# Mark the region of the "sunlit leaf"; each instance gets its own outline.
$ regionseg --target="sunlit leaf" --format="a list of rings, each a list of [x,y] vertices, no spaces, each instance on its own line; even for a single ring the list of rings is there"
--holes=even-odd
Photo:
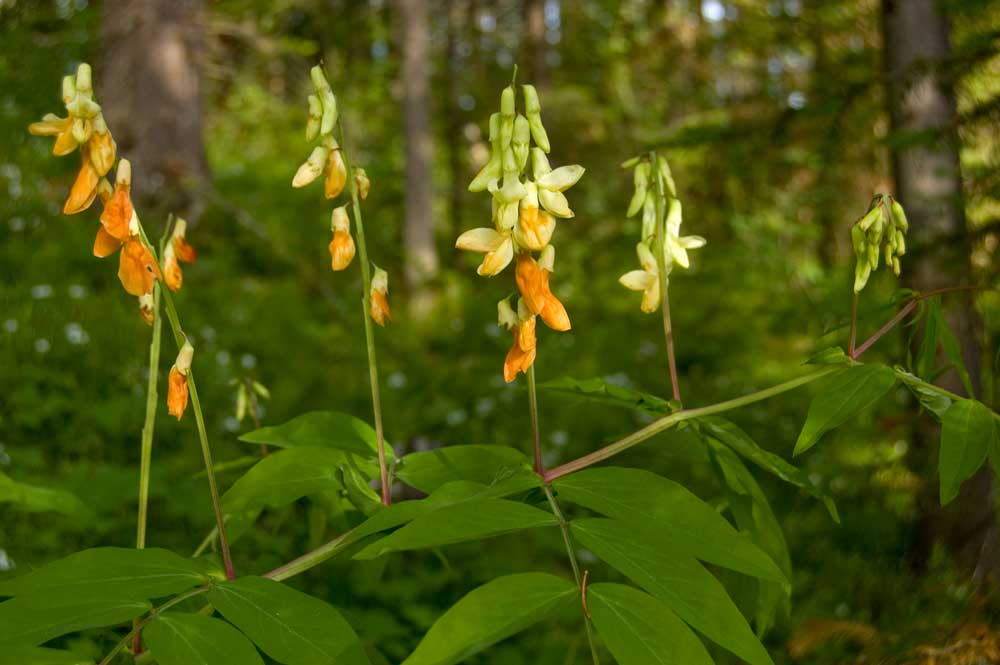
[[[947,504],[957,496],[962,482],[972,476],[982,465],[991,447],[1000,446],[1000,423],[986,406],[975,400],[964,399],[955,402],[944,414],[942,427],[939,457],[940,499],[942,505]]]
[[[280,425],[261,428],[240,436],[239,440],[247,443],[264,444],[280,448],[307,447],[330,448],[352,453],[363,457],[372,458],[377,457],[377,443],[375,430],[365,422],[346,413],[323,411],[315,411],[302,414]],[[386,451],[391,457],[391,447],[386,446]]]
[[[10,643],[29,645],[38,645],[61,635],[87,629],[121,624],[142,615],[152,607],[148,601],[104,595],[99,597],[85,596],[69,591],[17,597],[0,604],[0,652]]]
[[[556,379],[539,384],[540,389],[566,396],[654,414],[667,414],[679,409],[680,405],[676,402],[666,400],[662,398],[611,383],[601,378],[576,379],[568,377],[561,377]]]
[[[531,473],[530,463],[524,453],[514,448],[506,446],[478,445],[449,446],[409,454],[399,460],[396,467],[396,476],[405,483],[425,493],[431,493],[447,482],[462,480],[490,485],[518,474]]]
[[[143,641],[159,665],[263,665],[263,661],[251,642],[231,625],[221,620],[199,614],[187,614],[176,612],[168,612],[159,615],[142,630]]]
[[[470,592],[443,614],[429,630],[413,653],[404,661],[403,665],[453,665],[538,622],[564,602],[578,596],[577,588],[567,580],[544,573],[523,573],[498,578]]]
[[[91,518],[92,514],[89,508],[75,495],[65,490],[34,485],[15,481],[0,471],[0,504],[10,504],[13,508],[29,512],[56,512],[85,519]]]
[[[31,646],[15,645],[4,645],[0,651],[0,665],[93,665],[94,661],[66,651]]]

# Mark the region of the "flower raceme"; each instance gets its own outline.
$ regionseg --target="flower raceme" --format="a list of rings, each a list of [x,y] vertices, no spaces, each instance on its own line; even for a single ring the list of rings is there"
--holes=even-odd
[[[455,242],[458,249],[485,254],[476,272],[482,276],[495,277],[515,261],[515,277],[521,297],[518,307],[527,314],[520,319],[507,301],[501,301],[501,324],[511,329],[516,340],[505,361],[504,376],[508,382],[531,366],[536,353],[535,317],[539,315],[549,327],[558,331],[570,330],[571,324],[565,308],[550,289],[549,278],[554,269],[554,247],[552,243],[558,220],[575,217],[564,192],[577,183],[584,173],[584,167],[575,165],[552,168],[547,157],[550,147],[547,135],[541,121],[539,100],[533,85],[522,86],[525,114],[517,113],[515,89],[513,84],[502,91],[499,112],[492,115],[489,122],[490,158],[468,186],[472,192],[488,191],[491,195],[492,227],[480,227],[462,233]],[[525,177],[525,170],[530,160],[532,177]],[[505,322],[504,307],[510,315]]]
[[[29,126],[29,132],[35,135],[54,136],[53,155],[64,156],[79,148],[81,155],[81,167],[62,210],[66,214],[74,214],[87,209],[98,195],[100,183],[113,166],[116,155],[116,145],[105,122],[100,106],[94,101],[91,68],[87,63],[81,63],[75,75],[63,77],[63,100],[67,113],[65,118],[50,113],[45,115],[42,120]]]
[[[180,420],[183,416],[187,406],[189,397],[188,379],[193,358],[193,347],[189,341],[185,341],[176,358],[175,362],[170,371],[168,379],[168,391],[167,398],[168,414]]]
[[[886,265],[899,277],[901,268],[899,257],[905,255],[906,251],[905,235],[908,230],[908,222],[902,206],[888,194],[876,194],[866,214],[853,225],[851,230],[852,242],[856,257],[854,292],[859,293],[866,285],[870,276],[879,266],[880,255],[884,255]]]
[[[167,244],[163,251],[163,268],[165,285],[172,291],[176,293],[181,287],[183,277],[179,262],[194,263],[196,256],[196,251],[186,240],[187,223],[184,219],[178,218]]]

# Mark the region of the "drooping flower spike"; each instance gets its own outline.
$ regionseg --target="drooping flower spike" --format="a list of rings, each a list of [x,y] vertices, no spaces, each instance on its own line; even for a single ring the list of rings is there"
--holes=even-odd
[[[456,248],[485,255],[477,270],[478,275],[491,277],[499,274],[514,261],[516,282],[521,295],[518,307],[524,316],[517,316],[508,301],[500,302],[501,323],[513,331],[515,342],[506,359],[503,375],[508,382],[531,367],[536,353],[535,316],[540,316],[547,325],[557,331],[569,331],[571,324],[565,308],[549,288],[549,278],[554,269],[554,247],[552,243],[558,220],[575,217],[564,192],[578,182],[584,172],[583,166],[575,165],[552,168],[547,157],[550,147],[548,137],[542,122],[537,91],[530,85],[522,86],[525,114],[517,113],[514,85],[502,90],[499,113],[492,114],[489,121],[490,158],[468,186],[472,192],[488,191],[491,195],[492,227],[475,228],[461,234],[456,241]],[[526,177],[525,170],[530,160],[532,169],[531,177]]]
[[[905,236],[908,230],[908,222],[902,206],[892,196],[884,194],[876,194],[871,203],[868,212],[852,226],[852,242],[856,257],[854,292],[859,293],[866,285],[870,276],[879,266],[880,255],[884,255],[886,265],[890,267],[897,277],[900,273],[901,267],[899,257],[906,254]]]
[[[97,196],[99,184],[114,165],[116,154],[116,146],[105,121],[100,107],[94,100],[91,68],[87,63],[81,63],[75,75],[63,77],[63,101],[68,114],[65,118],[52,114],[46,114],[40,122],[32,123],[28,131],[37,136],[56,136],[52,154],[59,156],[70,154],[79,147],[81,155],[81,167],[63,209],[64,214],[75,214],[88,208]]]
[[[630,159],[622,165],[626,168],[633,168],[634,193],[627,211],[628,218],[642,212],[641,241],[636,247],[641,269],[628,272],[619,278],[619,282],[628,289],[642,292],[641,310],[647,314],[659,310],[662,297],[660,282],[661,264],[658,260],[657,252],[661,253],[663,277],[665,281],[676,265],[686,269],[691,265],[687,251],[702,247],[707,243],[702,236],[680,236],[680,226],[682,222],[682,205],[676,194],[676,187],[667,161],[663,155],[656,154],[655,161],[647,157]],[[661,217],[664,207],[666,211],[665,217]]]
[[[167,401],[169,415],[173,416],[180,420],[183,416],[187,406],[189,396],[188,379],[193,358],[193,347],[187,339],[179,352],[169,374]]]

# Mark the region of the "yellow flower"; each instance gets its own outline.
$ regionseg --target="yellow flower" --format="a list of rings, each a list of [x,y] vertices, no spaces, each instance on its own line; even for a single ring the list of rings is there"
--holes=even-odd
[[[572,218],[574,215],[563,192],[576,184],[585,172],[584,166],[576,165],[570,165],[552,169],[545,154],[541,149],[536,147],[532,151],[533,171],[538,192],[538,197],[543,207],[553,216],[563,218]]]
[[[485,253],[485,257],[477,270],[478,274],[485,276],[494,276],[506,268],[512,260],[514,252],[511,232],[506,230],[502,233],[490,228],[476,228],[463,233],[456,241],[456,248],[481,253]]]
[[[514,234],[516,240],[519,246],[532,251],[539,251],[549,244],[555,229],[556,223],[554,218],[543,210],[539,210],[538,196],[539,191],[534,183],[528,182],[526,186],[527,195],[519,200],[519,212]]]
[[[333,147],[329,154],[326,168],[325,191],[325,195],[327,199],[333,199],[340,195],[344,189],[347,179],[346,166],[340,149],[334,140]]]
[[[619,282],[628,289],[642,292],[643,296],[641,304],[641,310],[646,313],[656,312],[660,304],[660,284],[659,273],[656,259],[646,243],[639,243],[636,249],[640,264],[643,269],[630,271],[620,277]],[[670,265],[668,263],[668,275]]]

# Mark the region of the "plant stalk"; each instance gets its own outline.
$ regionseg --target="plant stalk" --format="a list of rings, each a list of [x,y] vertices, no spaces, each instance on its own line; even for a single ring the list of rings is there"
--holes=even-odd
[[[665,252],[666,244],[666,217],[664,207],[666,199],[666,195],[662,181],[659,176],[658,154],[654,151],[650,153],[651,168],[657,184],[656,213],[657,219],[655,249],[658,268],[658,277],[660,284],[662,319],[671,385],[673,399],[680,403],[681,399],[675,353],[669,299],[669,282],[667,271]]]
[[[740,397],[699,408],[680,410],[659,419],[639,430],[594,452],[544,472],[543,478],[547,482],[583,469],[610,458],[684,421],[728,411],[760,401],[810,383],[844,368],[842,366],[827,366],[795,379]]]
[[[372,399],[373,414],[375,425],[380,476],[382,503],[387,506],[391,504],[391,488],[386,457],[379,382],[373,326],[370,314],[371,266],[368,256],[361,209],[356,182],[345,148],[346,141],[343,123],[338,121],[340,136],[340,150],[347,174],[352,203],[352,212],[354,217],[358,251],[363,281],[363,315]]]
[[[353,536],[354,528],[341,534],[332,540],[309,552],[264,574],[262,576],[279,582],[299,574],[331,558],[354,542]]]
[[[136,548],[141,549],[145,548],[146,538],[152,448],[158,399],[157,390],[162,332],[160,301],[161,286],[158,282],[154,284],[153,299],[153,308],[154,316],[149,359],[149,375],[147,389],[145,420],[142,431],[141,442],[140,476],[137,525]]]
[[[161,613],[187,599],[206,592],[210,589],[210,586],[206,585],[178,595],[166,602],[162,605],[151,610],[147,616],[136,620],[131,631],[120,640],[104,658],[100,661],[99,665],[108,665],[113,661],[115,657],[130,641],[139,636],[139,632],[143,627],[154,619]]]
[[[562,535],[577,587],[581,594],[581,611],[585,602],[584,595],[583,579],[574,549],[568,523],[562,511],[548,482],[543,485],[546,496],[553,511],[559,522]],[[599,658],[594,640],[593,631],[590,619],[584,611],[583,616],[588,641],[594,665],[599,665]]]
[[[858,316],[859,296],[859,292],[853,292],[852,303],[850,329],[848,348],[848,356],[854,357],[857,332]]]
[[[544,469],[541,451],[539,420],[539,412],[538,405],[534,363],[528,368],[527,375],[527,379],[529,402],[529,413],[532,432],[534,466],[536,474],[544,475]]]

